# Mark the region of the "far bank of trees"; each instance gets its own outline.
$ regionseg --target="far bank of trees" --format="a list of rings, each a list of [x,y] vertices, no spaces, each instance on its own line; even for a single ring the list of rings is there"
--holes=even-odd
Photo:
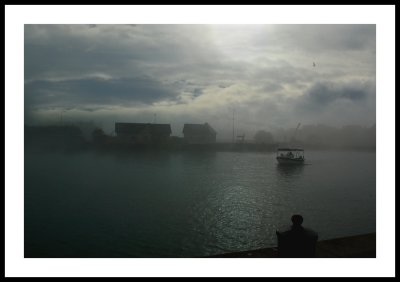
[[[271,132],[268,132],[264,130],[259,130],[261,131],[257,131],[254,137],[254,142],[258,144],[273,144],[274,142],[274,138]]]
[[[272,131],[260,130],[255,133],[253,141],[259,144],[271,144],[275,143],[284,144],[290,144],[313,148],[322,148],[365,149],[374,149],[376,146],[376,125],[365,127],[357,125],[349,125],[341,127],[336,127],[319,124],[317,125],[305,125],[299,128],[297,132],[295,128],[287,129],[280,129]]]

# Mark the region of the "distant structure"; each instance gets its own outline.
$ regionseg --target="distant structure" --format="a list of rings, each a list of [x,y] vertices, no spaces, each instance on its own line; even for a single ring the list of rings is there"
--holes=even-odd
[[[188,144],[205,144],[216,143],[216,131],[207,123],[203,124],[184,124],[183,130],[184,138],[184,142]]]
[[[163,143],[168,141],[171,133],[172,133],[170,124],[161,124],[139,123],[126,123],[116,122],[115,125],[115,131],[117,138],[125,141],[130,142],[137,144],[146,144]]]

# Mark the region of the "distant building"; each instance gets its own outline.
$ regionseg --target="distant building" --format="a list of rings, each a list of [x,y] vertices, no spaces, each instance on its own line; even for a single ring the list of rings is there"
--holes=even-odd
[[[118,138],[137,144],[141,144],[162,143],[168,141],[171,133],[172,133],[170,124],[161,124],[139,123],[115,123],[115,132]]]
[[[183,132],[184,136],[184,142],[188,144],[204,144],[215,143],[216,141],[216,131],[207,123],[203,124],[184,124]]]

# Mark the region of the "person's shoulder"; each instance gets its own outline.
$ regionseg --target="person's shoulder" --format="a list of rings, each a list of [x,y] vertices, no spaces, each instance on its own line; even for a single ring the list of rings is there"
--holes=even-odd
[[[303,229],[306,234],[308,235],[317,237],[318,235],[318,233],[312,229],[310,228],[305,228]]]
[[[283,226],[279,228],[276,231],[276,233],[282,235],[286,234],[291,231],[291,227],[289,226]]]

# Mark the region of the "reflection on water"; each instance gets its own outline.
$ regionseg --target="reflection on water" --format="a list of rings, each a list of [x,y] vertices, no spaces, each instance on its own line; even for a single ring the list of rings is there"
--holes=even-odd
[[[303,171],[304,169],[304,165],[302,164],[279,164],[279,162],[276,166],[276,170],[277,170],[279,176],[284,178],[291,177],[296,177],[300,175]]]
[[[275,167],[277,183],[279,183],[276,185],[282,189],[287,189],[287,193],[292,193],[291,191],[303,183],[302,178],[304,177],[305,167],[304,165],[288,164],[281,164],[277,163]]]
[[[290,216],[294,213],[303,214],[307,225],[318,231],[321,239],[371,232],[375,231],[375,153],[309,152],[307,157],[315,165],[277,165],[275,154],[220,152],[137,152],[130,154],[50,154],[25,152],[25,256],[30,257],[198,257],[230,251],[241,251],[276,246],[276,228],[290,223]]]

